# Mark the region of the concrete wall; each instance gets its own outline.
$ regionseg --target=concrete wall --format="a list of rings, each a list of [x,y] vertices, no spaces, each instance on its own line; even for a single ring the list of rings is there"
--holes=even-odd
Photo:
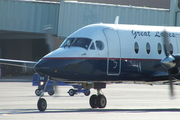
[[[53,29],[52,28],[52,33],[55,34],[57,34],[58,19],[59,9],[59,3],[41,2],[25,1],[7,0],[0,0],[0,30],[15,31],[27,32],[40,33],[44,33],[44,27],[47,25],[51,25]]]
[[[58,32],[58,37],[62,38],[66,37],[76,30],[86,25],[100,22],[107,23],[114,23],[115,17],[118,16],[120,17],[119,22],[119,24],[133,24],[146,25],[150,25],[165,26],[170,24],[169,21],[169,9],[161,9],[142,7],[126,6],[116,5],[112,5],[91,3],[75,2],[61,1],[60,8]]]

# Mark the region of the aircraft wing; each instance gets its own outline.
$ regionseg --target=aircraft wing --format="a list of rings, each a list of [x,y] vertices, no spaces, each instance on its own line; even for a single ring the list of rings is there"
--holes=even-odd
[[[0,64],[9,65],[13,66],[22,67],[34,68],[34,65],[38,62],[33,61],[29,61],[19,60],[5,59],[0,59]]]
[[[156,81],[160,83],[163,83],[163,81],[167,81],[169,78],[168,72],[157,72],[151,76],[148,81],[151,82],[152,81]]]

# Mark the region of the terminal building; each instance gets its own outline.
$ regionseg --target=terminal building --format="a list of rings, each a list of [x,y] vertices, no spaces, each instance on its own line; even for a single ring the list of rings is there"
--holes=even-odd
[[[76,30],[86,25],[91,24],[102,22],[103,23],[113,23],[116,16],[119,16],[119,24],[132,24],[145,25],[168,26],[180,26],[180,10],[178,6],[179,2],[178,0],[117,0],[85,0],[73,1],[65,0],[67,1],[57,0],[0,0],[0,58],[13,59],[23,60],[38,61],[42,57],[49,52],[47,44],[45,38],[46,38],[45,31],[46,26],[51,26],[52,28],[51,32],[53,37],[54,44],[53,48],[55,49],[58,48],[65,38]],[[2,76],[19,74],[23,71],[20,68],[1,65]]]

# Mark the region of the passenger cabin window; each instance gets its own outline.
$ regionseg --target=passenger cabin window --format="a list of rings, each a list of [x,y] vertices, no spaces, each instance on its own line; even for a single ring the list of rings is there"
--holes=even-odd
[[[170,54],[173,54],[173,46],[170,42],[169,51],[170,49]]]
[[[93,41],[90,47],[91,50],[95,50],[95,46]]]
[[[146,50],[149,55],[150,52],[150,44],[148,43],[146,43]]]
[[[70,47],[75,39],[76,38],[67,38],[60,47]]]
[[[94,43],[96,43],[96,48],[99,50],[103,50],[104,48],[104,43],[101,41],[98,40]]]
[[[135,41],[134,48],[136,55],[139,51],[139,46],[137,42],[136,43]]]
[[[157,48],[159,54],[163,53],[162,52],[162,47],[160,43],[158,43]]]

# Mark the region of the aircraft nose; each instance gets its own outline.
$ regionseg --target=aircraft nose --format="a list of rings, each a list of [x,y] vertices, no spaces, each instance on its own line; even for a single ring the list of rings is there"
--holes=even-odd
[[[35,72],[36,72],[41,75],[48,75],[48,74],[50,70],[50,66],[48,61],[46,60],[41,60],[37,63],[36,64],[34,67]]]

